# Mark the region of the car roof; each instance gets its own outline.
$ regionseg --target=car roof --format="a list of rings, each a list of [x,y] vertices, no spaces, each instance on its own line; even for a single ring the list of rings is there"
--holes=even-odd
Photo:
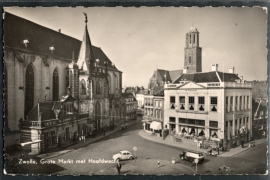
[[[123,150],[119,152],[123,153],[130,153],[130,152],[126,150]]]

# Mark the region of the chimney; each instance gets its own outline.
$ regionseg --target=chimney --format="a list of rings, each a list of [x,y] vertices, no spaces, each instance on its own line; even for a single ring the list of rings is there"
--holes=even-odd
[[[218,71],[218,64],[212,64],[212,65],[211,68],[212,66],[212,71]]]
[[[61,29],[59,29],[58,32],[61,33]]]
[[[186,74],[187,72],[186,66],[183,70],[183,74]]]
[[[234,73],[234,67],[231,67],[228,69],[229,73]]]

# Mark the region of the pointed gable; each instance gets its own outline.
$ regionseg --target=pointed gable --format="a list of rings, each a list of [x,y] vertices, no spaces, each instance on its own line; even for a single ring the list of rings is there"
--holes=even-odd
[[[182,85],[177,89],[196,89],[201,88],[199,89],[204,88],[204,86],[191,82],[190,82],[188,83],[187,83],[183,85]]]
[[[85,30],[82,42],[81,43],[80,52],[79,52],[77,64],[78,64],[79,68],[80,69],[84,71],[89,71],[90,69],[90,60],[95,58],[93,53],[92,46],[90,38],[87,27],[87,23],[85,29]]]

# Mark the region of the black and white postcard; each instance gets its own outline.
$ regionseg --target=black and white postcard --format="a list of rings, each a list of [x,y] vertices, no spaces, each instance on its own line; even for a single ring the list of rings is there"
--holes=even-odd
[[[4,7],[3,22],[3,45],[4,123],[4,174],[13,175],[124,175],[192,175],[196,174],[209,175],[268,174],[267,151],[268,124],[267,65],[267,8],[260,7],[112,7]]]

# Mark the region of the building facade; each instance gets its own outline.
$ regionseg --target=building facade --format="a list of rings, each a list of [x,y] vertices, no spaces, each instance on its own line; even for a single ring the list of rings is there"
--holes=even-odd
[[[136,115],[138,103],[133,93],[122,93],[122,98],[125,103],[126,110],[125,111],[126,120],[136,120],[137,118],[137,113]]]
[[[74,98],[73,102],[66,111],[75,116],[76,122],[74,127],[79,135],[86,135],[88,131],[98,130],[110,125],[110,120],[109,116],[113,114],[121,114],[120,106],[114,109],[109,108],[110,100],[120,103],[122,80],[122,74],[99,47],[92,46],[87,28],[87,16],[84,36],[82,42],[59,32],[47,28],[9,13],[5,13],[4,34],[5,45],[4,49],[4,70],[5,74],[4,78],[5,86],[4,98],[5,102],[5,146],[13,145],[20,142],[24,143],[31,140],[31,132],[35,129],[37,133],[39,129],[43,129],[40,141],[44,142],[43,133],[47,133],[44,123],[39,122],[35,127],[32,122],[45,120],[41,112],[39,119],[30,119],[30,112],[39,105],[44,106],[38,103],[52,102],[58,102],[65,97],[70,97]],[[54,120],[50,126],[58,126],[57,116],[52,114],[50,121]],[[64,137],[65,133],[60,132],[60,130],[58,135],[54,129],[54,135]],[[64,128],[69,127],[71,132],[72,123],[66,123]],[[60,108],[60,112],[65,110]]]
[[[232,147],[232,144],[240,145],[240,139],[247,141],[249,141],[252,133],[251,112],[252,106],[251,101],[252,97],[251,84],[249,83],[240,82],[240,78],[233,72],[225,73],[217,71],[217,65],[215,65],[212,72],[183,74],[172,84],[166,84],[164,88],[164,128],[175,131],[177,133],[186,133],[205,136],[207,138],[219,138],[222,142],[222,146]]]

